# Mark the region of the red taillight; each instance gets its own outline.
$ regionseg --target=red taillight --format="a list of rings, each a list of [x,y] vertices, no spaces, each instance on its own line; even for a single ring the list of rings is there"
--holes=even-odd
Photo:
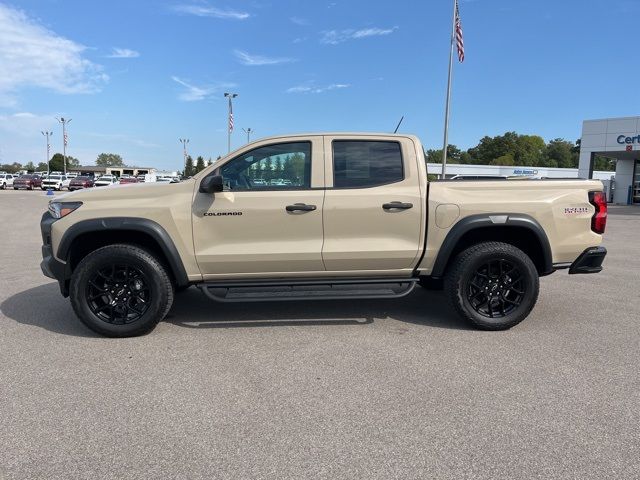
[[[607,201],[604,192],[601,191],[597,192],[589,192],[589,201],[595,208],[595,212],[591,220],[591,227],[592,231],[598,234],[603,234],[606,228],[607,216]]]

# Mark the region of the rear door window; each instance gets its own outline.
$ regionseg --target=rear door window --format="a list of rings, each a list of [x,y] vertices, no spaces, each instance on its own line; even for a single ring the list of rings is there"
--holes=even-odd
[[[349,141],[335,140],[333,144],[333,154],[334,188],[365,188],[384,185],[402,181],[404,177],[403,164],[400,143],[390,141]]]

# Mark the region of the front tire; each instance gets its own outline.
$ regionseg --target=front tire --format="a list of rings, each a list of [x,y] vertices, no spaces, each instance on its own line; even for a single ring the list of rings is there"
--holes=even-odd
[[[77,267],[72,276],[70,286],[70,295],[71,303],[76,314],[87,327],[96,332],[109,337],[129,337],[143,335],[152,331],[168,312],[172,305],[174,294],[172,283],[167,272],[154,256],[145,250],[134,245],[118,244],[100,248],[86,256]]]
[[[539,278],[535,265],[525,253],[512,245],[499,242],[487,242],[475,245],[461,252],[454,260],[445,277],[445,290],[454,309],[477,328],[485,330],[503,330],[511,328],[526,318],[533,308],[537,300],[539,291]]]

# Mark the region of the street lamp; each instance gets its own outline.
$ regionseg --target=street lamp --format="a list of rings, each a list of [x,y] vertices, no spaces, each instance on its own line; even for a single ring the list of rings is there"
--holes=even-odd
[[[187,144],[189,143],[189,139],[186,139],[180,138],[179,141],[183,146],[183,160],[184,170],[186,170],[187,152]],[[186,177],[186,171],[183,171]]]
[[[63,134],[63,156],[64,160],[63,171],[64,175],[66,175],[66,165],[67,163],[66,148],[68,141],[68,139],[66,131],[66,125],[71,122],[72,119],[65,119],[64,117],[56,118],[57,121],[62,124]]]
[[[231,134],[233,131],[234,123],[233,114],[232,99],[237,97],[239,95],[235,93],[224,92],[224,96],[228,99],[228,152],[232,151],[231,150]]]
[[[49,137],[53,135],[53,132],[47,131],[41,131],[41,132],[46,138],[46,154],[47,172],[47,176],[51,175],[50,174],[50,146]]]
[[[250,143],[250,136],[253,131],[249,126],[247,129],[241,129],[246,133],[247,137],[247,143]]]

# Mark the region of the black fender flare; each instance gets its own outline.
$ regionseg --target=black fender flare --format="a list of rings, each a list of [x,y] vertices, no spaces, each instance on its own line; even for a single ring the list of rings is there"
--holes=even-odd
[[[455,224],[445,238],[436,258],[432,271],[431,276],[436,277],[440,277],[444,274],[445,269],[454,250],[458,243],[464,235],[473,230],[481,228],[494,227],[519,227],[524,228],[531,232],[541,246],[542,250],[543,270],[540,275],[547,275],[554,271],[552,260],[552,254],[550,244],[546,233],[541,225],[531,216],[524,214],[500,213],[470,215],[464,218]]]
[[[188,277],[179,253],[172,239],[163,227],[154,221],[148,219],[131,217],[105,217],[107,218],[92,219],[80,221],[72,225],[64,232],[57,251],[57,257],[66,261],[69,257],[70,250],[74,240],[82,234],[105,231],[133,231],[145,233],[152,237],[159,245],[168,262],[178,286],[185,286],[189,284]]]

